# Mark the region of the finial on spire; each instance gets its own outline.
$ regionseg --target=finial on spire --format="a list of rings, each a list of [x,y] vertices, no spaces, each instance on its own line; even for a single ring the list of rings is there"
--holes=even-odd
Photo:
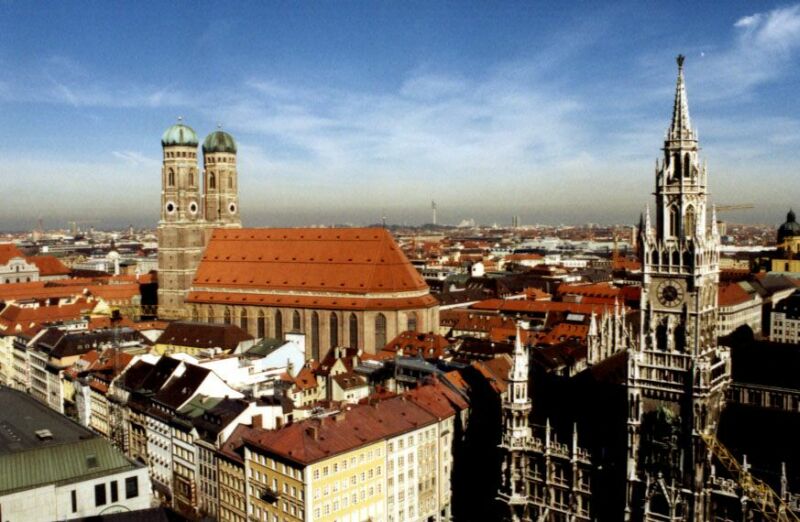
[[[184,118],[182,117],[184,116],[178,116],[177,119],[179,124],[181,124],[182,123]]]
[[[222,128],[222,124],[223,123],[219,122],[217,124],[217,129],[221,130]]]
[[[683,55],[678,55],[677,59],[678,67],[678,74],[674,104],[671,124],[668,131],[668,140],[697,140],[696,136],[692,128],[689,113],[688,104],[684,80],[683,65],[685,58]]]

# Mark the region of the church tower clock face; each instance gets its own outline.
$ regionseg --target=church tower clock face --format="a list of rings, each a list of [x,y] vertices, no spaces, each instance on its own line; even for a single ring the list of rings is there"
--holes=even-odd
[[[678,305],[683,301],[684,293],[682,286],[679,283],[670,281],[664,281],[659,284],[656,290],[658,300],[663,306],[673,307]]]

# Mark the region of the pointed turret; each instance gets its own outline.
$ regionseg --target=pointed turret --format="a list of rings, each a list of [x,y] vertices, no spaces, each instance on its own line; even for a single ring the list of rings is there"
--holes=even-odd
[[[674,104],[671,124],[668,133],[668,141],[687,140],[696,140],[696,136],[692,128],[690,118],[683,71],[683,65],[685,58],[682,54],[677,57],[678,69],[678,74]]]

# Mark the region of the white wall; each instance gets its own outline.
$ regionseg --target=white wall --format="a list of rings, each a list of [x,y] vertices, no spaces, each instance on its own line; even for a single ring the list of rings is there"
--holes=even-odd
[[[0,497],[0,507],[3,522],[45,522],[98,515],[102,512],[114,512],[115,507],[118,510],[139,510],[149,508],[151,503],[150,484],[146,467],[60,486],[51,485],[20,491]],[[133,476],[138,477],[138,497],[125,499],[125,479]],[[95,506],[95,488],[96,484],[104,484],[106,492],[106,503],[101,506]],[[117,481],[118,499],[115,503],[111,501],[110,482]],[[76,490],[77,510],[72,510],[71,493]]]

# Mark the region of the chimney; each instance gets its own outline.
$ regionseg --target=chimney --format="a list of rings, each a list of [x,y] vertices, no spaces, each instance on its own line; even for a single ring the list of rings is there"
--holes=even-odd
[[[318,427],[316,426],[308,426],[305,431],[307,435],[308,435],[316,441],[317,439],[318,441]]]
[[[261,414],[257,414],[252,417],[252,427],[255,429],[263,429],[263,415]]]

